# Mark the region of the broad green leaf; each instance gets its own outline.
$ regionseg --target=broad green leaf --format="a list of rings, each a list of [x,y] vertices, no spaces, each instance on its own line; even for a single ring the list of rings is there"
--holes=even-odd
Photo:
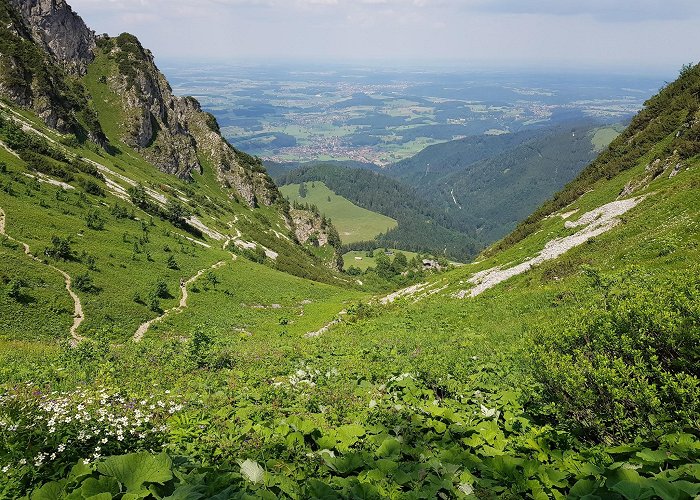
[[[375,466],[384,473],[388,474],[394,471],[398,468],[399,464],[395,461],[387,459],[379,459],[375,461]]]
[[[588,496],[593,494],[598,488],[597,482],[593,480],[581,479],[575,483],[573,487],[569,490],[569,498],[574,499],[574,500],[584,498]]]
[[[307,435],[312,433],[316,430],[316,426],[313,422],[306,420],[301,419],[301,417],[293,416],[286,419],[287,424],[297,431],[301,432],[302,434]]]
[[[264,478],[264,470],[257,462],[247,459],[240,464],[241,472],[242,476],[252,483],[256,484],[262,482]]]
[[[442,434],[447,430],[447,427],[445,423],[441,421],[432,419],[428,422],[437,433]]]
[[[145,452],[126,455],[109,457],[97,466],[97,471],[106,476],[115,478],[127,488],[127,492],[139,492],[146,483],[153,483],[162,484],[173,478],[171,471],[172,462],[168,456],[164,453],[155,456]]]
[[[109,493],[102,493],[88,497],[83,497],[87,500],[112,500],[113,496]]]
[[[163,500],[198,500],[204,498],[204,495],[201,491],[203,486],[195,485],[186,485],[179,487],[174,491],[172,495],[163,498]]]
[[[334,432],[333,433],[325,434],[315,439],[318,446],[323,449],[334,449],[337,444],[337,440]]]
[[[121,500],[139,500],[147,498],[150,496],[150,491],[146,490],[141,490],[137,492],[128,492],[123,495]]]
[[[364,436],[365,430],[363,427],[357,424],[343,425],[337,429],[338,447],[342,452],[347,450],[358,441],[359,437]]]
[[[639,448],[626,445],[620,445],[622,446],[610,447],[605,449],[606,452],[610,454],[622,454],[634,452],[638,450]]]
[[[400,485],[404,485],[410,482],[412,479],[411,475],[410,475],[403,471],[399,469],[400,470],[396,470],[393,474],[393,481]]]
[[[366,431],[364,427],[358,424],[347,424],[349,425],[344,425],[338,428],[337,431],[338,437],[342,439],[342,438],[350,436],[355,437],[359,437],[364,436]]]
[[[401,445],[399,441],[393,438],[386,438],[382,443],[376,452],[376,456],[383,458],[399,455],[401,449]]]
[[[73,466],[69,474],[68,478],[68,482],[79,481],[93,473],[93,469],[82,460],[79,460],[77,464]]]
[[[306,493],[308,498],[322,500],[334,500],[342,498],[335,490],[325,483],[319,480],[311,478],[306,483]]]
[[[645,449],[641,451],[636,453],[636,457],[647,463],[651,463],[654,464],[659,463],[663,463],[668,460],[673,458],[666,451],[662,450],[655,450]]]
[[[700,494],[700,484],[694,483],[687,481],[676,481],[672,483],[674,485],[684,492],[693,497],[694,497]]]
[[[326,454],[321,455],[327,465],[340,474],[347,474],[361,468],[365,465],[365,462],[361,455],[357,453],[349,453],[337,458],[333,458]]]
[[[116,495],[120,493],[120,488],[119,481],[113,477],[105,477],[104,476],[97,479],[91,478],[86,479],[81,485],[79,490],[83,497],[87,498],[98,494],[107,493],[111,495]]]
[[[50,482],[47,483],[37,490],[34,491],[31,495],[31,500],[57,500],[63,498],[64,494],[64,482]]]
[[[556,469],[550,467],[545,469],[545,471],[548,481],[547,480],[548,486],[554,486],[558,488],[562,488],[568,485],[567,479],[569,475],[567,472]]]
[[[286,436],[285,441],[287,447],[292,448],[303,445],[304,441],[304,437],[302,433],[295,431]]]
[[[655,478],[649,480],[649,484],[656,494],[663,500],[677,500],[686,496],[684,492],[674,484],[663,479]]]
[[[636,500],[646,498],[650,498],[654,493],[652,489],[646,487],[647,480],[639,475],[636,470],[625,467],[621,467],[610,474],[606,482],[606,486],[611,490],[621,494],[625,499]]]

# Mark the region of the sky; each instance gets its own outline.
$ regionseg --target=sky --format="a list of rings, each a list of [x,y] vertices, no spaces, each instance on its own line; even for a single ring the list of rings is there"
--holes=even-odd
[[[249,61],[268,63],[300,61],[428,66],[433,64],[480,68],[587,69],[644,74],[675,72],[684,64],[700,60],[700,0],[67,0],[95,32],[116,35],[125,31],[135,34],[155,55],[157,60],[218,62]]]

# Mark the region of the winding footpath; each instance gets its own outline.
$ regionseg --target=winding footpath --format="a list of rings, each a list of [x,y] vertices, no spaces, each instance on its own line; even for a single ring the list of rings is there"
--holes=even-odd
[[[64,279],[66,289],[74,303],[74,308],[73,323],[70,329],[71,341],[72,345],[75,345],[85,339],[76,332],[84,319],[84,315],[80,298],[76,295],[72,289],[72,280],[69,274],[62,270],[50,264],[46,264],[48,267],[62,275]],[[25,254],[39,263],[43,263],[43,261],[31,253],[29,245],[10,236],[6,232],[6,214],[0,207],[0,235],[3,235],[10,240],[22,245]]]
[[[169,315],[179,313],[188,307],[187,303],[188,299],[188,292],[187,287],[196,281],[207,271],[218,269],[225,265],[226,261],[219,261],[211,266],[199,271],[193,276],[186,281],[180,284],[180,289],[181,297],[178,305],[170,309],[166,310],[160,315],[140,325],[131,339],[135,342],[140,342],[152,324],[159,322]],[[236,255],[232,254],[232,260],[236,260]]]

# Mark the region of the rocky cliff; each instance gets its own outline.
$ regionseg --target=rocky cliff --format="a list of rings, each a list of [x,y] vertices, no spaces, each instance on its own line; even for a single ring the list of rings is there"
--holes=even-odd
[[[85,75],[89,63],[94,59],[93,52],[95,45],[95,35],[64,0],[7,0],[20,13],[30,30],[32,40],[44,49],[53,59],[60,66],[67,72],[74,75]]]
[[[76,77],[85,72],[91,57],[94,38],[82,21],[65,3],[59,0],[0,0],[0,96],[16,104],[33,111],[49,126],[63,133],[71,132],[102,145],[104,137],[84,89]]]
[[[330,220],[319,214],[317,210],[304,206],[296,205],[289,210],[289,214],[296,238],[302,244],[309,243],[319,247],[326,246],[331,246],[334,250],[334,256],[332,260],[326,264],[333,269],[341,270],[342,266],[341,241],[337,230]]]
[[[148,161],[162,171],[188,180],[195,171],[211,168],[223,187],[250,206],[271,205],[281,197],[259,160],[236,150],[222,137],[214,117],[202,111],[196,99],[174,96],[166,79],[156,66],[152,54],[141,46],[137,38],[126,33],[114,38],[105,36],[97,37],[63,0],[0,0],[0,96],[35,112],[49,126],[63,133],[73,132],[81,139],[90,140],[105,148],[108,140],[122,142],[137,151]],[[104,118],[95,111],[90,93],[83,84],[89,74],[101,70],[100,84],[108,87],[113,106],[108,112],[119,118],[119,130],[108,137],[103,133],[100,123]]]
[[[143,48],[135,36],[123,34],[115,38],[99,38],[98,43],[98,58],[103,58],[109,63],[102,66],[109,68],[102,76],[112,95],[119,97],[122,123],[120,140],[137,150],[148,160],[162,170],[185,179],[190,177],[193,171],[202,172],[204,162],[211,165],[224,188],[233,188],[248,205],[253,206],[259,204],[270,205],[280,196],[258,160],[235,150],[221,136],[217,122],[213,116],[204,112],[195,98],[175,96],[164,75],[158,70],[151,52]]]

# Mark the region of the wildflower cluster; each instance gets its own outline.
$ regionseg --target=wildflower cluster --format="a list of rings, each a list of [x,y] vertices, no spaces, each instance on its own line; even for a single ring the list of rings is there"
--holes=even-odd
[[[79,389],[72,392],[54,392],[46,393],[30,385],[22,385],[0,395],[0,469],[4,474],[18,477],[28,475],[48,475],[66,465],[81,459],[88,463],[99,459],[103,456],[139,450],[153,451],[161,448],[168,418],[181,410],[184,406],[168,396],[161,398],[153,395],[143,398],[136,398],[104,388],[90,389]]]
[[[324,372],[318,369],[315,369],[308,366],[302,366],[283,380],[280,380],[272,384],[277,387],[287,384],[293,387],[301,386],[305,385],[309,387],[315,387],[320,379],[330,379],[340,374],[336,368],[332,368]]]

